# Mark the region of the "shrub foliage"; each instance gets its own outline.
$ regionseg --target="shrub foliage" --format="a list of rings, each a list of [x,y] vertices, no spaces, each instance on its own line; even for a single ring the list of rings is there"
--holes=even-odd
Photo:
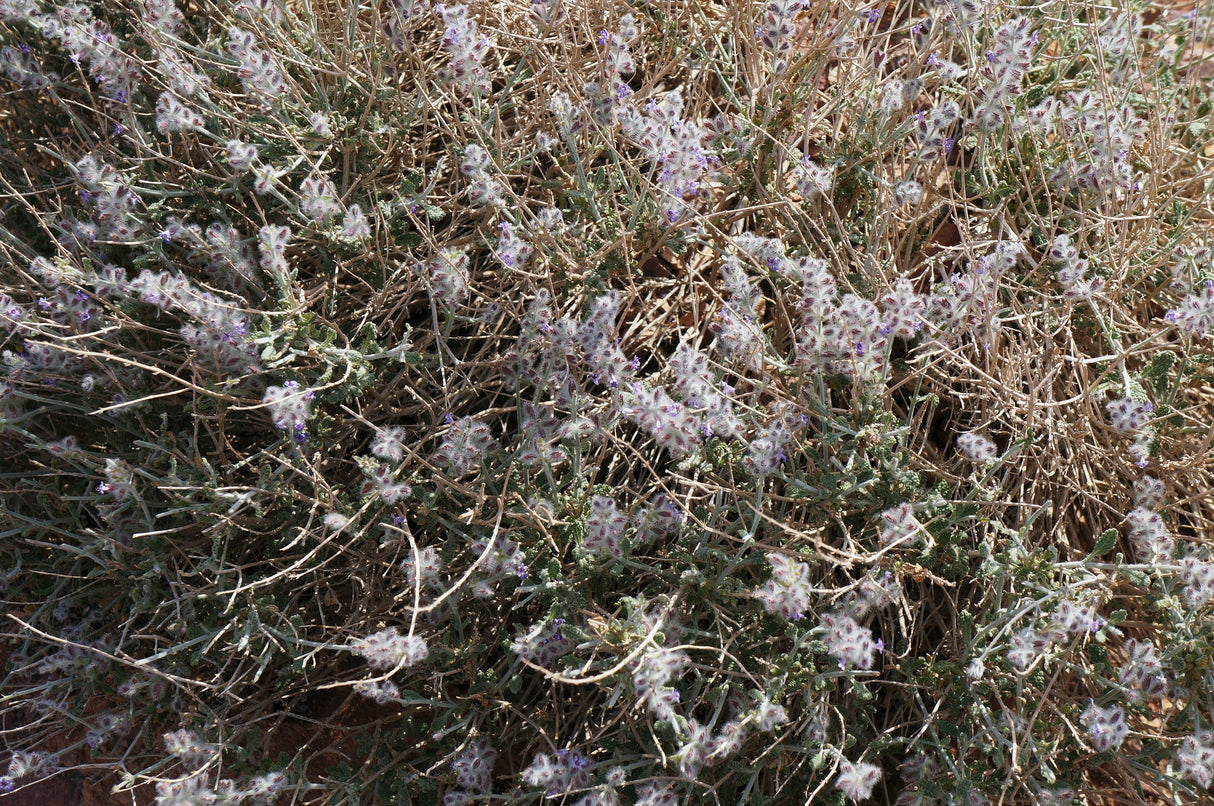
[[[1209,77],[1214,16],[1169,5],[942,1],[532,2],[108,0],[78,4],[0,0],[0,528],[0,721],[11,791],[72,768],[106,771],[106,784],[162,806],[275,803],[843,804],[1201,803],[1214,780],[1211,351],[1214,320]]]

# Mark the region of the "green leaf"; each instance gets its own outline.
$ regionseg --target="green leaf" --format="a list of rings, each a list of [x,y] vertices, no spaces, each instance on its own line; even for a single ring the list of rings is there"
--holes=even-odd
[[[1141,374],[1147,378],[1154,379],[1165,377],[1177,360],[1175,353],[1168,351],[1161,351],[1156,354],[1148,367],[1143,370]]]
[[[1111,528],[1102,532],[1088,558],[1095,558],[1106,554],[1114,548],[1118,539],[1119,533],[1116,529]]]
[[[1149,589],[1151,586],[1150,578],[1143,572],[1122,567],[1121,571],[1132,584],[1144,589]]]

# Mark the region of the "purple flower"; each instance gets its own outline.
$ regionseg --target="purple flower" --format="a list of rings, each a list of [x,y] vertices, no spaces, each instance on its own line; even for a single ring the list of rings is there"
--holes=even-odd
[[[875,8],[868,13],[868,21],[870,24],[874,24],[881,18],[881,13],[879,9]]]
[[[600,46],[605,46],[609,40],[610,36],[609,32],[605,29],[600,31],[598,38],[598,42]]]

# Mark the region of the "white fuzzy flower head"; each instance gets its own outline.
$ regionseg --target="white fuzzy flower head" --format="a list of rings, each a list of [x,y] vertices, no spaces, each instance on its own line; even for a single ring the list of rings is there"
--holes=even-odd
[[[251,779],[246,793],[254,798],[266,799],[270,798],[283,789],[287,782],[285,773],[279,771],[274,771]]]
[[[1106,406],[1112,426],[1118,431],[1124,433],[1132,433],[1142,428],[1146,423],[1153,409],[1153,405],[1149,402],[1141,402],[1126,398],[1107,402]]]
[[[907,180],[896,185],[894,189],[894,194],[895,202],[900,206],[906,205],[913,206],[919,204],[923,197],[923,188],[919,183],[912,180]]]
[[[965,432],[958,436],[957,441],[958,449],[971,461],[982,463],[993,460],[997,457],[998,453],[996,445],[984,436],[976,432]]]
[[[487,793],[492,791],[492,771],[498,752],[489,740],[482,737],[471,740],[456,756],[452,762],[452,767],[458,783],[463,789],[476,793]]]
[[[354,641],[352,647],[355,652],[363,656],[372,668],[384,670],[395,669],[399,664],[408,667],[424,661],[428,656],[429,650],[423,639],[414,635],[401,636],[395,627],[390,627],[384,630]]]
[[[755,709],[754,716],[756,727],[761,731],[771,731],[776,727],[787,722],[789,718],[786,711],[783,707],[764,696]]]
[[[851,617],[842,613],[827,613],[822,615],[820,627],[824,630],[822,638],[830,655],[835,657],[842,669],[855,668],[867,671],[873,667],[876,653],[883,649],[883,644],[874,640],[871,629],[861,626]]]
[[[912,504],[905,502],[881,513],[882,527],[881,541],[883,547],[909,542],[922,528],[915,517]]]
[[[370,447],[372,454],[379,458],[394,462],[400,462],[404,456],[404,446],[407,436],[406,430],[398,425],[384,429],[378,429]]]
[[[249,170],[256,161],[258,154],[257,146],[243,142],[237,139],[231,139],[226,144],[228,162],[233,171],[242,172]]]
[[[314,133],[323,138],[330,139],[333,135],[330,125],[330,119],[326,114],[319,113],[312,113],[309,117],[309,123]]]
[[[849,799],[855,801],[861,801],[870,797],[873,790],[882,777],[881,769],[875,765],[864,762],[853,763],[845,759],[841,759],[835,785]]]
[[[1159,479],[1149,476],[1144,476],[1134,483],[1133,487],[1135,498],[1135,506],[1152,511],[1158,510],[1164,500],[1165,490],[1163,483]]]
[[[1080,717],[1087,728],[1097,752],[1104,752],[1119,748],[1128,734],[1128,730],[1121,707],[1114,705],[1104,708],[1097,706],[1094,702],[1090,702],[1088,707]]]
[[[324,523],[327,528],[333,531],[338,532],[344,529],[350,523],[350,518],[339,513],[333,512],[325,516]]]
[[[805,156],[800,163],[800,171],[797,177],[797,186],[798,192],[806,201],[829,196],[833,187],[833,169],[825,168]]]
[[[347,210],[341,225],[341,237],[349,239],[359,241],[370,236],[370,225],[366,216],[359,204],[351,204]]]
[[[1214,747],[1211,742],[1212,736],[1207,732],[1202,732],[1185,738],[1182,742],[1181,747],[1177,754],[1177,760],[1182,776],[1195,782],[1204,789],[1210,787],[1214,780]]]
[[[772,578],[763,586],[755,590],[753,594],[768,612],[792,620],[798,620],[803,618],[809,606],[810,589],[809,566],[805,563],[792,560],[775,552],[767,554],[767,559],[773,570]]]
[[[200,765],[208,761],[218,753],[218,748],[213,744],[203,742],[196,732],[184,728],[176,731],[163,734],[162,736],[167,752],[184,760],[191,764]],[[18,763],[19,757],[15,754],[9,768],[9,777],[18,778],[25,774],[23,770],[14,770],[14,766]]]
[[[400,688],[390,681],[360,681],[354,685],[354,691],[362,696],[369,698],[382,705],[400,697]]]
[[[1022,672],[1035,662],[1037,658],[1045,654],[1051,648],[1051,640],[1049,636],[1038,632],[1031,627],[1027,627],[1012,637],[1007,655],[1007,660]]]

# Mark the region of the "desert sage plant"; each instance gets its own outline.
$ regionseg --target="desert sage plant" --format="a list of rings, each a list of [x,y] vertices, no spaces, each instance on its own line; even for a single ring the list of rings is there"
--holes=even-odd
[[[157,806],[549,803],[576,806],[892,803],[907,806],[1209,802],[1214,781],[1214,449],[1214,214],[1211,210],[1214,10],[1206,3],[956,0],[724,0],[644,2],[357,0],[0,0],[0,790],[38,792],[55,776],[84,773],[101,797]]]

